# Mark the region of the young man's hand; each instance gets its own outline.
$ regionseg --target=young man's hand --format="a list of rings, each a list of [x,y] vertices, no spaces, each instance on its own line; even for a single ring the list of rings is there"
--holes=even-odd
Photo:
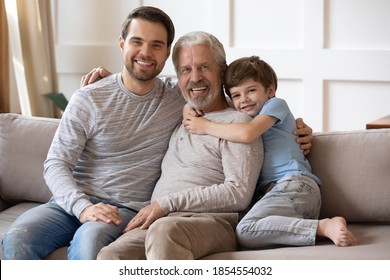
[[[112,74],[111,72],[102,67],[98,67],[93,69],[87,74],[82,77],[80,85],[82,87],[93,83],[103,78]]]
[[[296,124],[297,128],[293,133],[298,136],[299,136],[296,141],[300,144],[300,146],[304,153],[304,155],[307,155],[310,151],[312,144],[312,140],[313,136],[312,133],[313,131],[311,127],[304,123],[302,118],[297,118],[296,120]]]
[[[88,221],[102,221],[108,224],[112,223],[116,225],[120,225],[122,221],[120,216],[119,213],[118,207],[108,204],[103,203],[99,203],[89,206],[82,211],[79,219],[81,223],[84,223]]]

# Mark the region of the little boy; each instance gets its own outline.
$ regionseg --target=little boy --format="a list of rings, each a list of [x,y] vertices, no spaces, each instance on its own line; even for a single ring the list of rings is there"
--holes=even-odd
[[[258,183],[255,197],[260,196],[255,204],[239,223],[236,229],[238,240],[241,246],[254,249],[268,247],[276,245],[301,246],[314,245],[318,236],[330,238],[337,246],[351,246],[357,244],[357,240],[347,227],[346,220],[342,217],[318,220],[321,205],[320,180],[311,171],[311,167],[295,140],[295,136],[291,133],[296,127],[295,119],[285,101],[274,96],[277,89],[277,77],[274,71],[267,63],[256,56],[240,58],[231,63],[227,70],[225,78],[225,87],[236,109],[253,117],[252,122],[239,124],[222,124],[209,121],[205,118],[188,116],[183,122],[189,132],[199,134],[209,134],[230,141],[249,143],[261,136],[263,141],[264,149],[264,162]]]

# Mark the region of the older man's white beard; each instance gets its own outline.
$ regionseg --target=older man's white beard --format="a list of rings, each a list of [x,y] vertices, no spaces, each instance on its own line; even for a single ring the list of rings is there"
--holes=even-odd
[[[187,97],[186,100],[189,106],[195,109],[202,110],[203,110],[209,106],[213,101],[215,99],[214,97],[215,95],[210,92],[210,93],[205,96],[196,97],[195,99],[190,98],[192,97]]]

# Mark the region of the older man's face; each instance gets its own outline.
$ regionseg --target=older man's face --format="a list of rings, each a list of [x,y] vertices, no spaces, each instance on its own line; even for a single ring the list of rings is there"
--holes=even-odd
[[[201,45],[195,45],[197,46],[183,47],[180,51],[178,57],[178,71],[179,85],[182,91],[183,96],[191,107],[207,112],[208,108],[218,102],[222,95],[221,90],[222,83],[221,78],[221,70],[212,52],[208,47]]]

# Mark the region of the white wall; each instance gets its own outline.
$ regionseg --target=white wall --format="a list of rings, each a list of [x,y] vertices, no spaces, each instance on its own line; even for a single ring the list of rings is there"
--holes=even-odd
[[[129,11],[140,5],[152,5],[161,8],[170,15],[176,25],[176,38],[190,31],[197,30],[204,30],[217,36],[225,46],[229,62],[241,56],[258,55],[271,64],[279,76],[280,84],[277,95],[286,99],[296,117],[301,116],[315,131],[364,129],[366,122],[390,114],[390,33],[388,29],[390,25],[390,1],[386,0],[198,0],[194,1],[172,0],[146,0],[142,1],[116,0],[52,0],[55,21],[56,55],[60,90],[69,98],[78,87],[82,75],[97,66],[103,66],[114,72],[122,71],[122,64],[118,41],[121,25]],[[167,75],[175,75],[170,60],[162,74]]]

